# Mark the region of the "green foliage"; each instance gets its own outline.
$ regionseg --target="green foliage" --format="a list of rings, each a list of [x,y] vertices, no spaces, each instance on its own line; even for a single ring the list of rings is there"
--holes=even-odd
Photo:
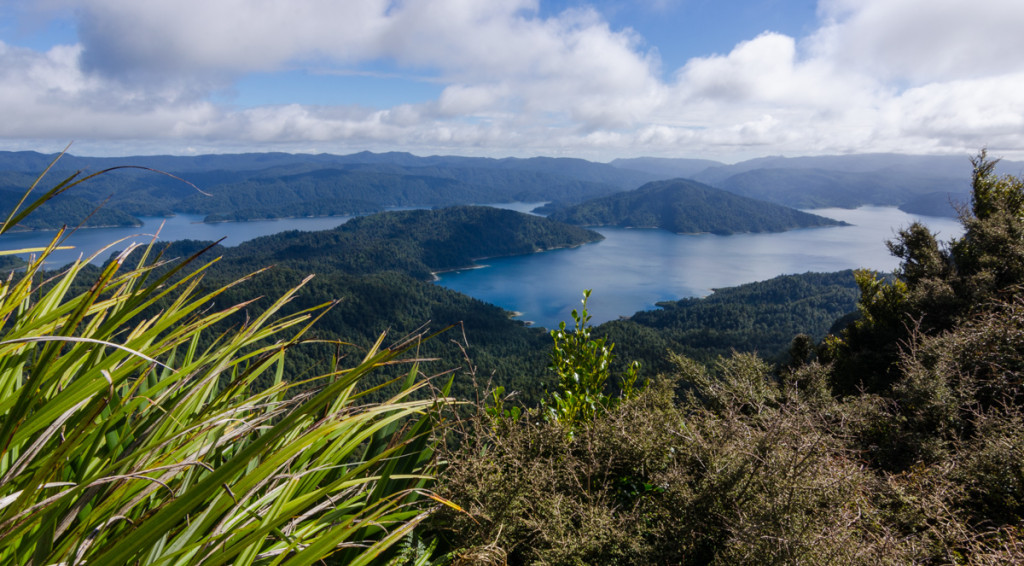
[[[453,454],[439,489],[463,508],[461,513],[447,508],[430,520],[428,530],[443,538],[464,561],[494,564],[600,564],[623,565],[672,564],[905,564],[921,557],[916,548],[926,537],[915,535],[907,541],[884,520],[884,499],[874,499],[875,480],[859,461],[854,447],[846,444],[841,408],[830,399],[809,401],[774,380],[767,365],[752,356],[739,356],[708,370],[681,358],[680,377],[687,380],[700,373],[707,388],[678,405],[673,398],[674,382],[659,382],[600,415],[570,438],[554,423],[525,419],[497,433],[482,420]],[[814,381],[810,374],[824,372],[822,366],[802,368],[799,380]]]
[[[900,314],[905,310],[907,301],[907,284],[902,280],[887,281],[876,273],[868,270],[856,270],[855,276],[861,295],[857,306],[861,317],[857,324],[863,326],[892,325],[900,320]]]
[[[952,364],[961,356],[932,341],[904,361],[904,371],[918,374],[891,398],[868,395],[834,398],[827,390],[828,367],[810,361],[779,380],[769,365],[749,354],[720,359],[711,368],[678,356],[676,378],[691,383],[683,402],[673,401],[674,382],[660,382],[601,414],[569,438],[558,424],[529,418],[496,430],[487,419],[471,420],[471,430],[446,458],[451,464],[441,479],[440,492],[458,503],[461,509],[448,508],[431,518],[425,531],[443,540],[442,547],[460,563],[511,564],[797,564],[1018,563],[1024,556],[1019,540],[1023,512],[1021,412],[986,412],[969,427],[957,417],[957,406],[969,414],[970,398],[942,370],[913,369],[941,351]],[[899,469],[888,469],[897,457],[911,460]]]
[[[640,365],[633,361],[619,380],[620,398],[605,393],[606,385],[611,375],[614,344],[608,344],[605,338],[591,338],[592,328],[589,324],[590,316],[586,309],[591,290],[584,290],[581,310],[572,310],[574,325],[573,330],[567,330],[565,322],[561,322],[558,329],[550,331],[553,342],[550,368],[558,377],[558,390],[551,392],[545,402],[545,416],[550,420],[561,424],[571,431],[577,427],[593,420],[595,416],[613,407],[622,399],[627,399],[635,395],[635,387]]]
[[[499,422],[509,421],[514,422],[519,420],[523,413],[520,407],[506,404],[505,388],[502,386],[496,386],[491,393],[491,401],[484,407],[484,411],[495,423],[495,427]]]
[[[718,412],[737,410],[749,414],[759,414],[777,406],[781,397],[779,385],[771,376],[772,367],[753,354],[736,354],[728,358],[721,358],[715,363],[714,372],[709,372],[706,367],[692,360],[678,356],[674,357],[680,379],[690,386],[687,393],[693,403]]]
[[[645,533],[651,526],[639,502],[662,497],[662,488],[653,474],[672,457],[672,432],[678,429],[669,394],[663,387],[656,396],[649,387],[634,397],[601,414],[570,437],[560,423],[525,418],[496,431],[487,419],[473,420],[457,451],[445,458],[452,461],[444,476],[442,496],[452,496],[465,512],[445,511],[432,522],[429,532],[438,534],[462,563],[499,564],[642,564],[649,541]]]
[[[862,318],[848,327],[838,339],[831,340],[827,350],[828,358],[837,362],[836,385],[842,392],[851,393],[862,385],[873,391],[882,391],[892,384],[900,346],[908,344],[914,332],[934,334],[950,330],[994,303],[1016,296],[1024,284],[1024,181],[1011,176],[997,177],[994,172],[996,161],[989,160],[983,150],[973,160],[972,209],[960,211],[965,233],[942,248],[933,234],[920,224],[915,224],[899,232],[897,239],[888,243],[889,249],[902,260],[894,281],[887,282],[867,274],[860,275],[858,281],[862,294],[859,307]]]
[[[401,361],[409,346],[383,348],[379,339],[355,364],[316,376],[316,389],[298,395],[285,374],[286,358],[304,345],[305,335],[331,304],[321,304],[284,314],[285,306],[302,296],[301,284],[231,329],[216,332],[214,327],[251,307],[254,300],[223,304],[229,285],[202,291],[201,279],[209,267],[153,262],[153,249],[144,249],[135,267],[125,268],[130,250],[98,271],[79,261],[44,282],[40,266],[59,241],[60,233],[19,276],[4,280],[0,292],[0,562],[12,564],[311,564],[332,555],[346,564],[366,564],[379,559],[428,514],[433,502],[424,498],[433,475],[432,432],[443,399],[412,399],[426,385],[413,362],[394,396],[380,403],[368,402],[362,387],[367,377]],[[2,229],[10,229],[23,216],[16,208]],[[27,201],[24,210],[32,211],[38,202]],[[83,288],[79,279],[92,278]]]
[[[984,148],[979,154],[971,159],[973,168],[972,177],[972,212],[977,219],[986,219],[996,214],[1004,213],[1019,217],[1024,216],[1024,180],[1009,175],[1001,177],[996,176],[994,171],[998,161],[988,159],[987,152]]]

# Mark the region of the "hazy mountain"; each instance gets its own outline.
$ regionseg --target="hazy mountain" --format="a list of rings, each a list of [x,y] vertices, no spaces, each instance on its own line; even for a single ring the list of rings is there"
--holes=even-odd
[[[785,158],[765,157],[728,165],[709,160],[649,158],[620,159],[608,164],[570,158],[489,158],[450,156],[418,156],[401,152],[378,153],[362,152],[348,155],[261,153],[185,156],[135,156],[100,158],[64,155],[42,186],[50,186],[76,171],[89,173],[124,165],[162,170],[195,184],[203,193],[178,179],[139,169],[123,169],[91,179],[47,206],[53,210],[72,211],[88,225],[131,224],[140,216],[156,216],[184,212],[206,215],[209,220],[242,220],[292,216],[360,214],[395,207],[439,207],[475,203],[526,201],[550,201],[565,206],[635,188],[658,179],[686,177],[744,196],[798,208],[855,207],[868,204],[898,206],[910,212],[955,216],[949,201],[965,201],[969,187],[969,156],[919,156],[881,154]],[[0,152],[0,189],[23,191],[57,156],[31,152]],[[56,227],[62,222],[44,209],[33,228]],[[1002,162],[999,169],[1013,174],[1024,170],[1024,162]],[[88,216],[102,202],[104,212]]]
[[[876,205],[897,206],[923,194],[933,193],[968,194],[969,180],[961,178],[927,176],[887,172],[854,172],[804,168],[789,169],[767,168],[742,172],[717,182],[715,186],[740,195],[794,207],[803,208],[836,207],[853,208],[864,205]]]
[[[366,151],[349,155],[268,153],[214,154],[194,156],[155,156],[85,157],[66,154],[57,161],[53,171],[61,172],[83,170],[92,172],[111,167],[127,165],[152,168],[176,174],[227,172],[260,172],[265,175],[276,169],[292,173],[327,168],[354,168],[387,172],[401,171],[409,173],[431,169],[437,171],[480,170],[527,171],[576,180],[605,184],[630,189],[657,178],[657,174],[578,159],[542,157],[526,158],[492,158],[449,156],[434,156],[422,157],[402,152],[374,153]],[[56,158],[57,154],[0,151],[0,170],[39,174]]]
[[[645,172],[665,179],[672,178],[694,178],[697,174],[714,167],[724,166],[725,164],[716,161],[699,159],[641,157],[639,158],[617,159],[610,162],[610,165],[621,168]]]
[[[924,194],[912,197],[899,205],[900,209],[910,214],[929,216],[935,216],[956,217],[958,213],[958,207],[969,205],[970,201],[970,193],[962,192],[937,192]]]
[[[774,156],[753,159],[729,165],[723,165],[707,169],[695,177],[704,182],[717,182],[736,174],[757,169],[815,169],[853,173],[862,173],[888,171],[899,173],[925,174],[935,177],[964,177],[970,174],[969,155],[957,156],[933,156],[894,154],[857,154],[849,155],[788,157]]]

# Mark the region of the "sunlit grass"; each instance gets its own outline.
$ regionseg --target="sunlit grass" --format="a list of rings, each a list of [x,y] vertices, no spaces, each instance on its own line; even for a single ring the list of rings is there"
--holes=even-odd
[[[133,266],[126,265],[130,250],[105,265],[98,276],[86,274],[87,261],[79,260],[44,282],[43,265],[49,254],[63,244],[61,232],[20,271],[0,283],[0,564],[308,564],[332,555],[347,564],[364,564],[385,557],[387,550],[414,528],[438,502],[425,496],[433,468],[430,434],[443,400],[415,394],[426,386],[412,360],[399,392],[383,403],[370,403],[361,398],[361,381],[381,367],[402,362],[409,347],[383,348],[381,338],[358,364],[320,377],[322,388],[297,394],[284,374],[284,359],[331,304],[285,315],[282,311],[306,281],[272,302],[262,313],[222,332],[223,321],[249,306],[250,301],[225,307],[216,301],[227,287],[204,292],[200,283],[209,263],[188,271],[182,266],[198,262],[197,256],[173,265],[162,262],[151,247],[135,251]],[[25,199],[8,217],[0,236],[41,203],[84,179],[73,175],[36,199]],[[261,391],[254,387],[260,377],[273,384]],[[88,290],[76,292],[87,277]]]

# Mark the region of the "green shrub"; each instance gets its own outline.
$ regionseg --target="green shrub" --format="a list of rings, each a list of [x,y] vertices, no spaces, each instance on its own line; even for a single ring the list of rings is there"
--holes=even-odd
[[[575,327],[568,331],[564,321],[559,324],[559,328],[551,331],[553,342],[550,368],[558,378],[558,390],[548,392],[544,402],[546,419],[560,423],[571,432],[578,426],[592,421],[594,417],[616,405],[620,399],[633,397],[639,370],[639,363],[631,363],[617,384],[621,395],[617,397],[606,392],[611,372],[614,344],[608,344],[605,338],[591,338],[592,328],[589,324],[590,316],[586,308],[591,290],[584,290],[582,308],[571,312]]]

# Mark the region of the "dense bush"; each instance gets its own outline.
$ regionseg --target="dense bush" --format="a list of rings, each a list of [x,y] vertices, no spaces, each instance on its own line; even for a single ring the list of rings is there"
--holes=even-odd
[[[558,426],[530,417],[491,428],[486,418],[472,421],[466,438],[443,477],[442,493],[458,502],[466,512],[447,510],[433,521],[431,528],[455,546],[464,561],[500,556],[510,564],[766,564],[905,563],[915,552],[887,530],[877,496],[880,480],[863,469],[856,452],[846,441],[839,406],[806,399],[796,388],[779,384],[755,357],[745,356],[721,361],[710,380],[691,363],[681,370],[684,378],[694,378],[695,393],[680,404],[674,400],[674,383],[662,382],[600,417],[569,439]],[[815,381],[808,373],[824,371],[819,365],[801,371],[800,379]]]
[[[534,413],[515,419],[483,414],[468,421],[442,480],[441,490],[464,507],[437,515],[427,530],[446,540],[455,562],[503,564],[1024,564],[1024,286],[1024,184],[1014,178],[995,178],[984,153],[975,159],[973,209],[962,211],[966,234],[943,248],[922,225],[905,229],[889,247],[904,261],[892,280],[861,271],[856,277],[861,293],[858,315],[840,336],[829,336],[817,350],[807,335],[794,339],[787,363],[776,366],[749,354],[734,354],[707,365],[678,355],[667,376],[635,397],[596,415],[571,435]]]

